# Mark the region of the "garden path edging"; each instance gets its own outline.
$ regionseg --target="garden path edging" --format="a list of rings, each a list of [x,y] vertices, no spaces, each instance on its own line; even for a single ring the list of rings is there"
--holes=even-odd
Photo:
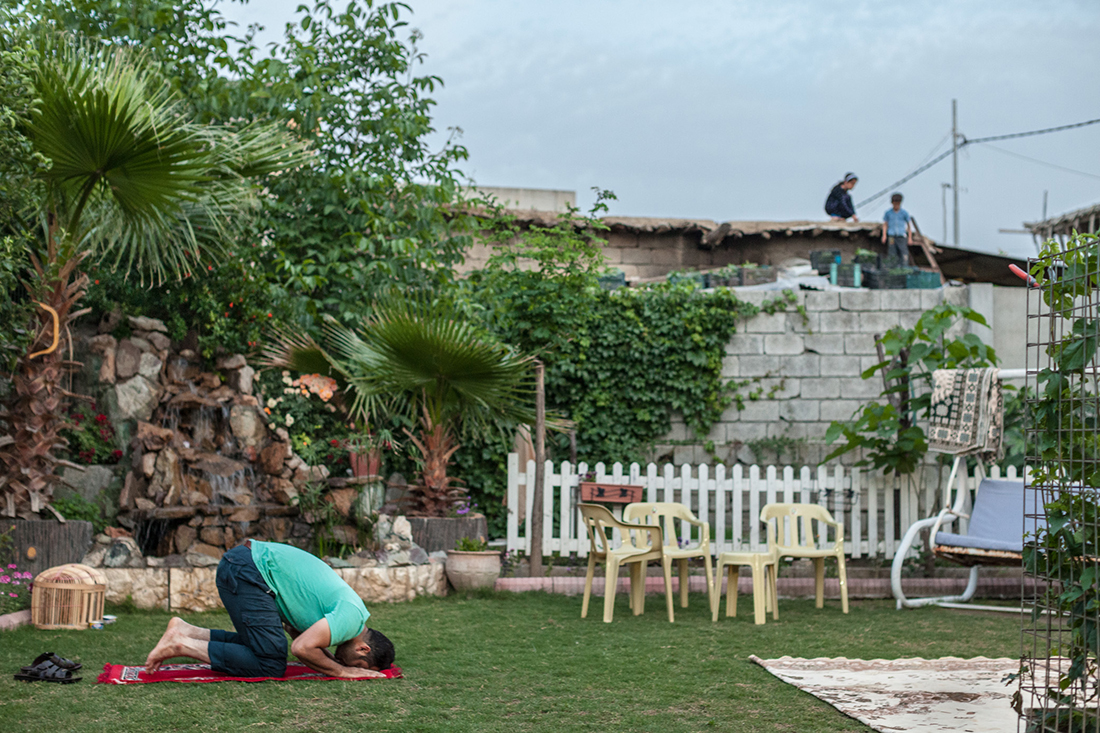
[[[222,608],[215,582],[216,567],[204,568],[103,568],[107,579],[106,600],[110,603],[124,603],[129,599],[140,609],[199,612]],[[334,570],[368,603],[408,601],[422,595],[442,596],[447,594],[447,582],[443,562],[431,562],[421,565],[398,566],[390,568],[339,568]]]
[[[539,591],[569,595],[583,594],[585,577],[558,577],[500,578],[496,581],[495,590],[516,592]],[[968,581],[964,578],[907,578],[902,581],[903,589],[908,596],[938,596],[961,594]],[[1023,585],[1019,577],[980,577],[976,598],[1020,599]],[[889,578],[848,578],[848,598],[859,599],[892,598]],[[814,578],[779,578],[776,584],[780,598],[814,598]],[[649,576],[646,580],[646,592],[650,594],[664,593],[664,586],[662,577]],[[839,598],[839,581],[835,578],[827,578],[825,582],[825,594],[827,598]],[[692,576],[689,580],[689,591],[702,593],[706,591],[706,579],[702,576]],[[752,595],[752,578],[740,577],[738,587],[740,593]],[[604,577],[596,577],[593,581],[592,595],[602,597],[604,593]],[[620,577],[617,592],[626,592],[629,588],[629,578]],[[679,578],[674,576],[672,580],[673,592],[679,591]]]
[[[31,621],[31,612],[28,608],[21,611],[0,615],[0,631],[8,631],[30,623]]]

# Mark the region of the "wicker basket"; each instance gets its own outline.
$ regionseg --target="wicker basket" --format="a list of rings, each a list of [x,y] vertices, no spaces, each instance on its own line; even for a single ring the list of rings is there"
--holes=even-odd
[[[67,564],[45,570],[35,578],[32,594],[31,621],[38,629],[86,629],[91,622],[102,621],[106,586],[106,578],[102,571],[80,564]]]

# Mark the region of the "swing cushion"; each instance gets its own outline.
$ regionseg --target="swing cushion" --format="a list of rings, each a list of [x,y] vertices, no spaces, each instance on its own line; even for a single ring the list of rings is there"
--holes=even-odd
[[[1019,553],[1023,551],[1024,514],[1035,515],[1035,492],[1025,492],[1023,482],[1019,480],[993,479],[983,479],[979,485],[969,523],[968,533],[964,535],[938,531],[934,544],[949,547],[961,547]],[[1031,523],[1037,520],[1030,520],[1028,530],[1033,530]],[[1039,518],[1038,523],[1045,525],[1045,520]]]

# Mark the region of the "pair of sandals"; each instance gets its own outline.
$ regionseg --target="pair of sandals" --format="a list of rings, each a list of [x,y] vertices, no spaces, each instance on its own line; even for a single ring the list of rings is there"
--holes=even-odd
[[[46,652],[39,655],[30,665],[22,667],[19,673],[13,675],[16,680],[31,682],[40,681],[67,684],[78,682],[83,678],[78,676],[74,677],[73,673],[82,668],[82,664],[61,657],[51,652]]]

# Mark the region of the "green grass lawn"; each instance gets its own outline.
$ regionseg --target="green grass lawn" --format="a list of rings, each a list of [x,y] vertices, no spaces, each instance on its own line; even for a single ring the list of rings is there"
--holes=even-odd
[[[427,598],[408,603],[373,606],[371,623],[394,640],[406,679],[393,681],[115,685],[93,683],[104,663],[141,663],[170,618],[169,614],[119,611],[119,622],[100,631],[39,631],[30,626],[0,634],[0,730],[6,731],[312,731],[657,731],[867,731],[872,730],[777,679],[747,660],[749,655],[859,658],[1019,656],[1020,617],[1010,614],[983,614],[931,608],[899,612],[887,601],[855,601],[846,617],[834,600],[818,611],[811,601],[781,600],[781,620],[758,627],[752,623],[751,598],[743,598],[739,617],[711,622],[704,595],[693,594],[690,609],[677,609],[676,624],[666,623],[661,596],[648,596],[644,616],[633,617],[620,593],[614,624],[601,623],[602,599],[594,599],[588,620],[579,619],[580,598],[536,593],[499,593],[468,597]],[[73,685],[15,682],[12,675],[44,650],[84,662],[84,681]],[[227,627],[229,618],[220,612],[184,616],[189,622],[211,627]]]

